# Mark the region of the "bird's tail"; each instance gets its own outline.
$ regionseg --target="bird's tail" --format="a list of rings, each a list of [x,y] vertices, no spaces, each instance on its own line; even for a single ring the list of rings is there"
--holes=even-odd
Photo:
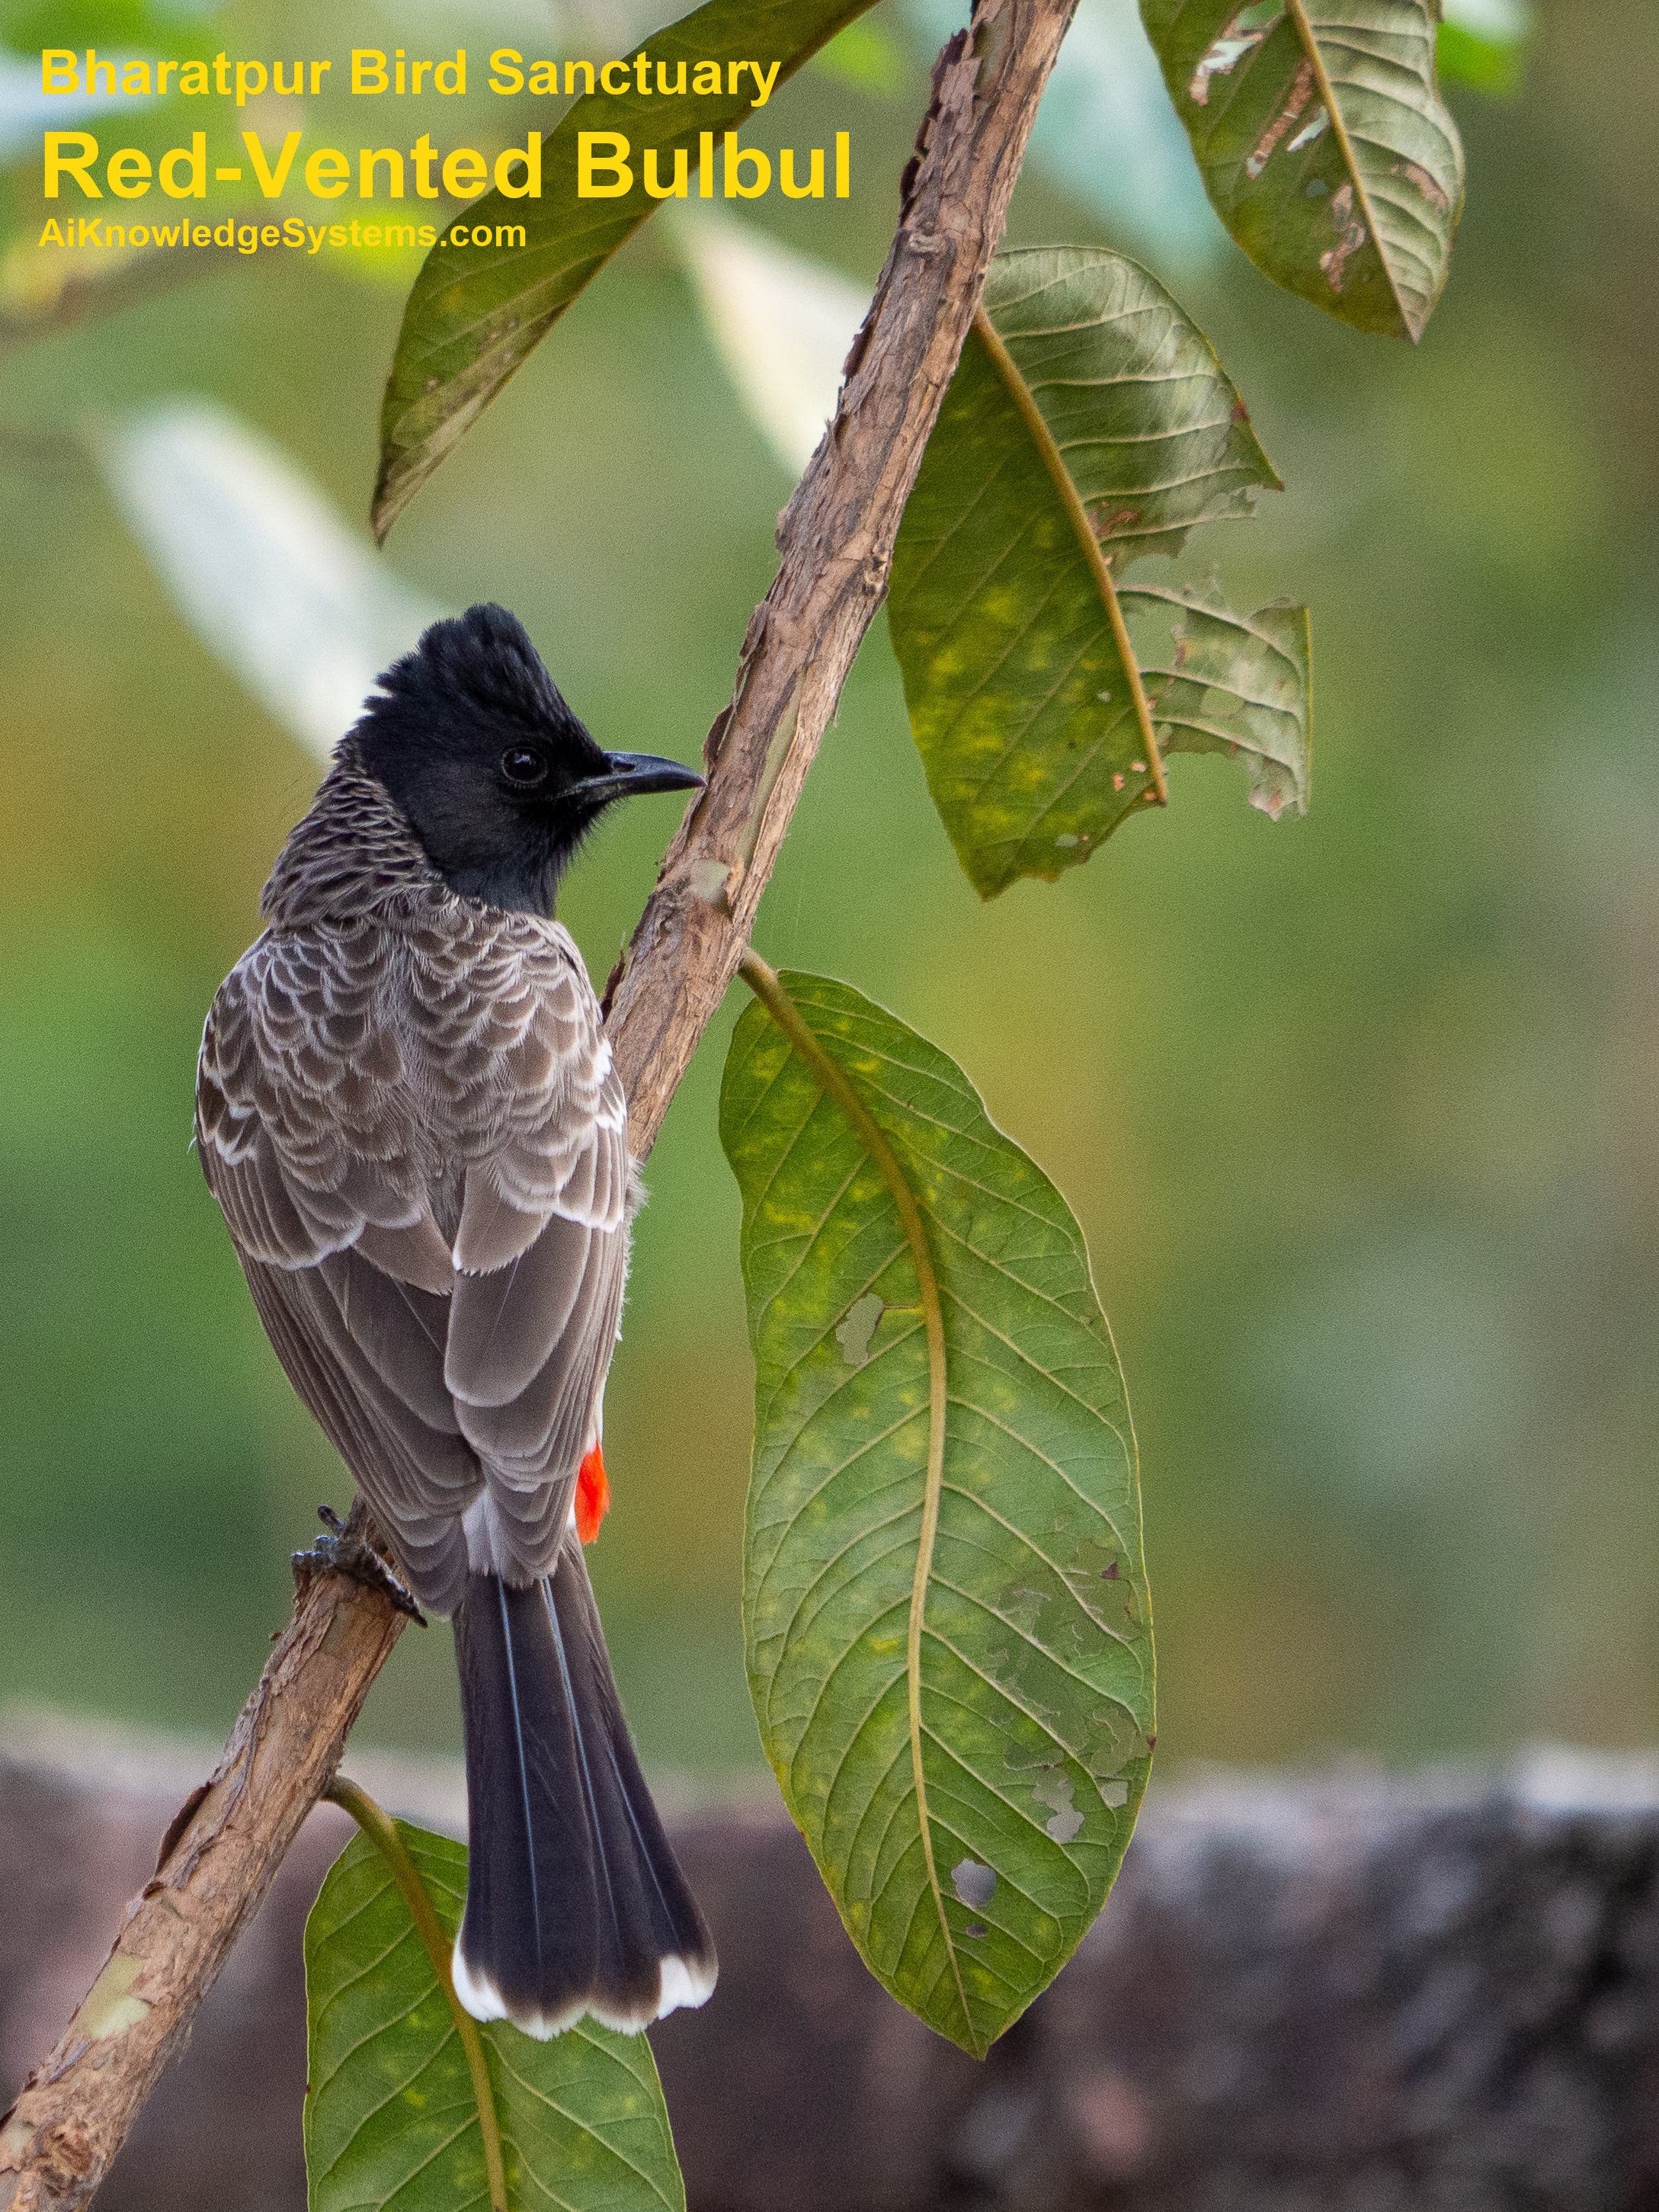
[[[551,1577],[518,1589],[489,1574],[471,1572],[454,1624],[462,1690],[470,1834],[470,1872],[465,1915],[452,1966],[456,1990],[465,2009],[482,2021],[507,2017],[533,2036],[553,2036],[587,2013],[612,2027],[636,2031],[678,2006],[702,2004],[714,1987],[717,1963],[710,1937],[668,1843],[625,1727],[580,1543],[568,1536]]]

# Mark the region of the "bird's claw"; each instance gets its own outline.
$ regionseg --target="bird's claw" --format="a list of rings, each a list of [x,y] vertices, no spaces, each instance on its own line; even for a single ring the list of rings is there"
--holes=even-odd
[[[331,1507],[324,1504],[317,1510],[325,1529],[312,1548],[293,1553],[292,1565],[295,1578],[303,1584],[317,1573],[337,1573],[381,1593],[396,1609],[423,1626],[426,1619],[411,1592],[396,1576],[376,1551],[351,1532]]]

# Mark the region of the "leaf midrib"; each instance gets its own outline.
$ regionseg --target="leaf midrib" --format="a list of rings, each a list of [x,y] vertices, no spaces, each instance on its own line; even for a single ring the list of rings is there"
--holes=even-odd
[[[1356,195],[1357,203],[1404,331],[1414,344],[1420,337],[1422,326],[1407,309],[1392,267],[1349,131],[1304,0],[1286,0],[1287,10],[1314,73],[1316,87],[1330,118],[1332,131]]]
[[[324,1795],[351,1817],[408,1911],[415,1936],[426,1952],[451,2016],[451,2033],[458,2035],[465,2062],[480,2137],[489,2201],[496,2212],[507,2212],[507,2195],[500,2120],[478,2025],[461,2006],[451,1975],[447,1940],[420,1872],[397,1824],[357,1784],[337,1771]],[[354,2127],[353,2136],[374,2115],[372,2112]]]
[[[775,1022],[836,1100],[888,1186],[915,1267],[927,1342],[929,1376],[929,1432],[921,1516],[907,1627],[906,1695],[913,1782],[925,1869],[962,2015],[965,2036],[977,2053],[983,2043],[969,2002],[943,1894],[934,1850],[923,1753],[923,1726],[921,1710],[922,1634],[943,1489],[948,1413],[948,1364],[942,1298],[924,1217],[896,1151],[849,1079],[791,1000],[779,976],[750,950],[744,956],[739,970]]]
[[[1113,579],[1076,487],[1035,398],[983,304],[975,309],[972,329],[1018,411],[1069,523],[1103,606],[1127,683],[1152,778],[1148,796],[1154,804],[1167,804],[1167,786],[1162,760],[1155,740],[1150,708]]]

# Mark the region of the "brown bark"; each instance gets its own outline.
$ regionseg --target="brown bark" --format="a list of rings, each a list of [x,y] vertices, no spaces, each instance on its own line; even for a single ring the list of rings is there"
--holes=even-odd
[[[735,973],[793,809],[860,641],[882,600],[902,509],[982,289],[1043,85],[1070,20],[1075,0],[987,0],[936,64],[933,100],[904,179],[900,222],[866,320],[851,350],[837,411],[779,526],[779,571],[745,637],[732,704],[714,723],[705,750],[709,782],[678,835],[612,988],[613,1031],[639,1149],[648,1148],[703,1029]]]
[[[732,704],[717,720],[706,747],[709,780],[670,851],[614,987],[610,1034],[629,1097],[634,1149],[647,1152],[702,1032],[736,969],[787,824],[857,647],[882,599],[902,508],[983,285],[1040,96],[1076,0],[981,0],[970,30],[951,40],[935,68],[933,99],[902,185],[900,222],[865,325],[854,343],[836,416],[779,527],[779,571],[745,637]],[[402,1623],[383,1596],[330,1577],[301,1591],[289,1626],[238,1723],[218,1771],[164,1844],[156,1876],[131,1906],[104,1971],[0,2128],[0,2212],[70,2212],[90,2199],[303,1820],[333,1773],[352,1722]]]
[[[258,1907],[296,1832],[332,1775],[371,1682],[395,1642],[404,1619],[386,1596],[360,1583],[323,1574],[303,1581],[293,1613],[207,1784],[186,1800],[162,1841],[155,1875],[129,1905],[107,1960],[52,2051],[31,2077],[0,2130],[0,2207],[5,2212],[51,2212],[84,2203],[99,2185],[161,2071],[187,2035],[190,2023],[235,1939]]]

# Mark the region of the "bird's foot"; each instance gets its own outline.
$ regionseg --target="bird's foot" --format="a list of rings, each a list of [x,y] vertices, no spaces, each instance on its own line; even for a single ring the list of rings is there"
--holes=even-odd
[[[292,1554],[293,1572],[302,1585],[316,1574],[332,1571],[379,1591],[398,1610],[422,1626],[426,1618],[410,1591],[396,1576],[376,1550],[354,1533],[325,1504],[317,1510],[325,1530],[311,1549]]]

